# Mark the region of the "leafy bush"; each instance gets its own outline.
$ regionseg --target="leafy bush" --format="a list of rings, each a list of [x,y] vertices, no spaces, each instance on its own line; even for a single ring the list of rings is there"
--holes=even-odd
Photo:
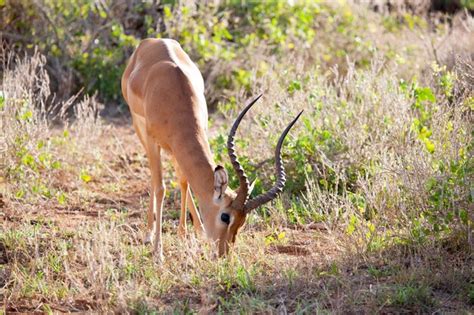
[[[157,14],[155,6],[150,4],[138,2],[129,5],[123,2],[115,3],[110,1],[93,3],[86,0],[62,1],[52,1],[46,0],[38,2],[25,0],[19,1],[7,1],[0,4],[0,9],[6,26],[3,33],[4,38],[12,49],[33,51],[37,46],[41,53],[47,56],[49,74],[52,78],[53,88],[61,97],[66,99],[83,89],[88,93],[92,94],[98,90],[103,99],[116,102],[121,100],[120,85],[120,77],[125,66],[126,60],[137,43],[139,38],[155,33],[150,21],[155,18]],[[129,27],[130,32],[139,34],[138,36],[126,35],[125,27]],[[150,16],[144,17],[144,13]]]
[[[39,2],[25,0],[19,1],[8,0],[0,4],[0,9],[6,26],[1,36],[12,49],[33,51],[36,46],[47,58],[47,68],[53,84],[53,91],[65,98],[83,89],[90,94],[98,92],[100,98],[109,102],[122,102],[120,90],[120,76],[133,49],[141,39],[148,37],[170,37],[178,40],[199,66],[206,80],[208,102],[213,105],[223,98],[228,98],[241,89],[246,93],[251,92],[255,75],[264,75],[269,65],[263,56],[272,56],[277,60],[284,60],[288,54],[302,55],[324,67],[336,64],[343,66],[348,55],[357,65],[367,66],[377,50],[385,51],[385,44],[376,42],[372,35],[365,32],[367,18],[349,5],[315,1],[277,2],[252,2],[244,4],[233,3],[222,5],[209,4],[205,6],[176,2],[158,4],[138,1],[125,2],[103,1],[93,3],[87,0],[59,1],[44,0]],[[398,53],[399,59],[405,58]],[[371,18],[380,18],[374,14]]]

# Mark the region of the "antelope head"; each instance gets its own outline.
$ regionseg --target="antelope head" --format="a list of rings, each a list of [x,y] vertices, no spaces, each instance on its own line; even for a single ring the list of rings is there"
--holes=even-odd
[[[243,168],[239,162],[235,150],[234,138],[238,127],[244,116],[262,95],[260,94],[244,108],[234,122],[229,134],[227,142],[228,155],[239,180],[239,187],[235,192],[228,187],[228,176],[226,170],[221,166],[217,166],[214,171],[214,191],[213,200],[214,206],[206,213],[202,212],[203,223],[208,237],[218,242],[219,254],[221,256],[227,253],[231,244],[235,242],[236,236],[240,228],[244,225],[247,215],[254,209],[276,198],[279,193],[283,190],[286,179],[281,154],[281,148],[284,140],[289,131],[299,118],[303,111],[301,111],[285,129],[282,133],[278,141],[275,151],[275,170],[277,178],[276,182],[271,189],[252,199],[248,199],[253,186],[249,185],[248,179]]]

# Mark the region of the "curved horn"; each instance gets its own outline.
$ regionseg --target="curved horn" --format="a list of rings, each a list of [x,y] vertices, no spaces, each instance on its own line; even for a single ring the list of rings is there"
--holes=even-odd
[[[235,134],[240,123],[243,117],[262,95],[261,93],[249,103],[241,112],[234,122],[229,134],[227,143],[228,153],[230,159],[233,167],[238,176],[239,180],[239,187],[237,195],[234,201],[234,206],[238,209],[243,209],[248,197],[249,183],[244,171],[237,159],[237,156],[235,152],[235,145],[234,140]]]
[[[290,129],[291,129],[303,112],[302,110],[286,128],[281,135],[277,144],[275,152],[275,160],[277,176],[277,181],[273,187],[269,191],[254,198],[245,203],[244,211],[248,212],[272,200],[282,191],[286,181],[284,169],[281,156],[281,148],[284,140]]]

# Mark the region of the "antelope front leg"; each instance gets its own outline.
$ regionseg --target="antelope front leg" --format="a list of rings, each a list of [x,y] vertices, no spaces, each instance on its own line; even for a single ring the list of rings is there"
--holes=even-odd
[[[189,186],[188,185],[187,194],[187,205],[190,211],[193,221],[193,225],[197,235],[200,236],[202,235],[204,230],[200,216],[196,208]]]
[[[178,235],[184,236],[187,234],[186,215],[186,207],[189,208],[192,218],[195,231],[198,236],[201,236],[203,232],[202,222],[199,214],[196,208],[190,191],[188,182],[186,181],[180,183],[181,195],[181,210],[179,223],[178,230]]]
[[[193,200],[188,181],[187,180],[181,170],[178,163],[173,156],[172,162],[175,169],[178,181],[180,183],[181,199],[181,210],[179,223],[178,228],[178,234],[182,236],[186,235],[187,231],[186,222],[186,207],[188,207],[190,211],[192,217],[194,228],[197,234],[201,235],[203,231],[202,222]]]

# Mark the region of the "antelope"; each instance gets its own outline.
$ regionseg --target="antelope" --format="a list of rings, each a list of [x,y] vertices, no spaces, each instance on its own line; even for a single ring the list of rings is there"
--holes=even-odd
[[[207,136],[208,113],[204,92],[204,80],[199,70],[177,41],[170,39],[146,39],[141,42],[132,55],[122,77],[121,84],[123,96],[130,108],[133,126],[146,152],[151,172],[151,186],[150,201],[147,213],[147,235],[145,241],[153,244],[153,253],[163,260],[162,235],[161,231],[163,203],[165,192],[161,159],[163,149],[170,156],[176,173],[181,193],[181,209],[178,230],[178,234],[186,234],[186,209],[189,208],[196,234],[203,234],[217,243],[219,256],[226,254],[231,244],[235,242],[237,232],[245,222],[247,214],[252,210],[274,199],[283,189],[285,182],[285,176],[281,155],[281,147],[286,136],[301,114],[301,111],[281,134],[275,152],[277,181],[271,189],[253,199],[248,200],[251,189],[246,175],[237,158],[235,151],[234,138],[239,124],[244,116],[261,96],[257,96],[242,111],[234,122],[229,134],[227,144],[229,158],[239,180],[239,188],[235,192],[228,187],[228,175],[225,169],[214,162]],[[192,194],[197,198],[199,213],[194,204]]]

